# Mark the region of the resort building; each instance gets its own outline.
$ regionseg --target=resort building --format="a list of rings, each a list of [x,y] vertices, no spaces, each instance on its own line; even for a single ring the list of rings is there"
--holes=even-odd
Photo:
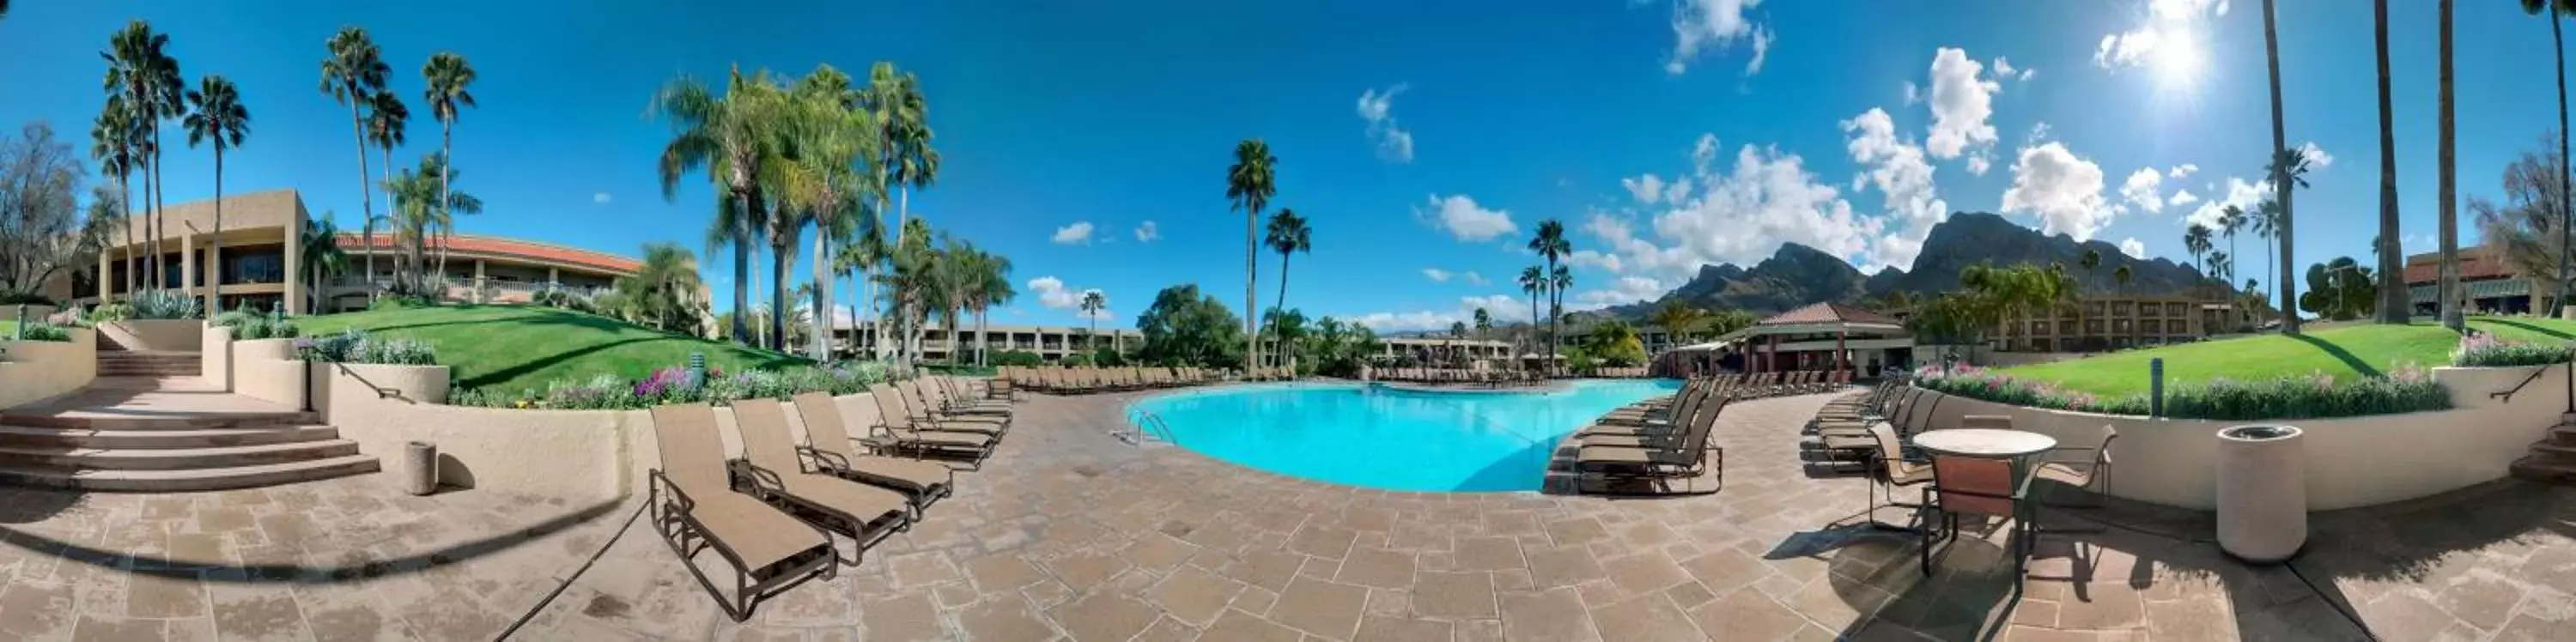
[[[980,333],[970,324],[961,324],[953,341],[944,325],[935,324],[925,330],[922,340],[922,359],[935,361],[946,359],[951,352],[980,348],[993,352],[1019,351],[1036,353],[1050,363],[1068,356],[1098,349],[1113,349],[1125,352],[1142,345],[1142,333],[1136,329],[1101,327],[1096,332],[1086,326],[1049,326],[1006,324],[990,324]],[[890,345],[901,339],[891,327],[881,337],[868,331],[876,323],[868,321],[855,324],[840,323],[834,330],[835,350],[845,354],[872,354],[880,337]]]
[[[2159,296],[2089,296],[2054,311],[2019,315],[2000,322],[1988,338],[1998,350],[2010,352],[2094,352],[2192,341],[2256,324],[2249,310],[2197,297]]]
[[[1458,360],[1473,361],[1494,361],[1511,358],[1512,344],[1506,341],[1422,336],[1388,336],[1377,339],[1381,345],[1380,356],[1391,359],[1406,355],[1421,363],[1444,363]]]
[[[1675,348],[1656,356],[1649,370],[1660,376],[1685,376],[1714,371],[1749,373],[1798,371],[1849,371],[1856,377],[1872,377],[1909,366],[1915,342],[1910,331],[1896,318],[1857,307],[1835,303],[1815,303],[1763,319],[1752,326],[1718,337],[1714,340]]]
[[[170,204],[161,215],[160,286],[200,297],[213,286],[220,308],[282,309],[292,314],[337,312],[367,307],[369,293],[392,283],[398,259],[393,234],[377,233],[371,248],[362,234],[342,233],[333,240],[348,255],[341,272],[324,280],[318,297],[308,292],[310,280],[303,277],[304,243],[308,242],[310,215],[294,189],[227,195],[222,199],[223,229],[220,239],[214,236],[215,200]],[[634,274],[641,264],[632,258],[550,244],[485,236],[459,235],[450,240],[432,239],[424,255],[434,270],[440,263],[441,245],[445,245],[447,298],[458,301],[518,303],[548,288],[588,294],[610,286],[616,278]],[[76,306],[127,296],[128,257],[138,257],[137,267],[150,268],[150,242],[144,235],[146,217],[138,212],[129,221],[132,239],[120,232],[100,254],[98,269],[55,278],[42,290],[47,296]],[[136,285],[147,288],[152,275],[142,275]],[[367,274],[370,255],[374,255],[374,274]]]
[[[2466,299],[2466,309],[2473,312],[2517,314],[2548,310],[2554,299],[2548,279],[2522,278],[2507,261],[2501,248],[2480,245],[2459,247],[2459,280]],[[2410,301],[2416,315],[2439,315],[2438,283],[2441,253],[2435,252],[2408,256],[2403,275],[2409,289]]]
[[[612,287],[616,279],[633,275],[642,267],[637,259],[600,252],[544,243],[477,235],[456,235],[449,239],[431,238],[425,247],[424,259],[432,270],[440,269],[442,248],[447,300],[483,303],[526,303],[538,292],[559,290],[587,296]],[[389,233],[374,234],[372,247],[365,235],[343,232],[335,240],[348,256],[341,275],[331,278],[325,289],[329,300],[325,312],[365,308],[369,293],[392,285],[403,250]],[[369,256],[374,256],[375,273],[367,274]]]

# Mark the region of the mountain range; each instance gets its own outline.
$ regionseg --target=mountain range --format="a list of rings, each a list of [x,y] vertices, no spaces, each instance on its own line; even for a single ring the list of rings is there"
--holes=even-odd
[[[2098,240],[2078,241],[2066,234],[2048,235],[1991,213],[1961,212],[1933,226],[1910,269],[1885,268],[1868,275],[1841,258],[1802,244],[1785,243],[1770,257],[1748,268],[1732,264],[1704,265],[1693,279],[1656,299],[1609,307],[1607,313],[1633,321],[1670,300],[1708,309],[1744,309],[1762,316],[1817,302],[1859,303],[1900,291],[1913,295],[1956,290],[1960,269],[1983,261],[1998,266],[2060,263],[2090,292],[2124,291],[2131,294],[2158,295],[2179,293],[2202,281],[2196,268],[2161,258],[2141,259],[2128,256],[2113,244]],[[2079,266],[2087,250],[2099,253],[2101,264],[2089,272]],[[2120,266],[2129,266],[2133,276],[2124,288],[2112,276]]]

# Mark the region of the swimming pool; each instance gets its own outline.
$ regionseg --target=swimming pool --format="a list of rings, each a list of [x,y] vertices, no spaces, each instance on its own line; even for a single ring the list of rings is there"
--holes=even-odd
[[[1551,451],[1565,434],[1618,407],[1679,389],[1676,380],[1573,381],[1565,388],[1551,392],[1417,391],[1353,384],[1302,384],[1193,391],[1148,398],[1129,407],[1162,417],[1175,444],[1227,462],[1285,475],[1363,487],[1407,491],[1527,491],[1540,490]]]

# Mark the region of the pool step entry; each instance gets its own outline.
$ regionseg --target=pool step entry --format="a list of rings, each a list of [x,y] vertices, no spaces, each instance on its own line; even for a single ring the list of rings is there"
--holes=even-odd
[[[1113,431],[1113,435],[1130,445],[1141,445],[1149,437],[1167,443],[1177,443],[1168,425],[1160,416],[1147,410],[1131,410],[1127,417],[1127,430]]]
[[[2576,485],[2576,414],[2564,414],[2546,437],[2532,445],[2528,454],[2513,463],[2510,469],[2512,477],[2529,481],[2562,485]]]

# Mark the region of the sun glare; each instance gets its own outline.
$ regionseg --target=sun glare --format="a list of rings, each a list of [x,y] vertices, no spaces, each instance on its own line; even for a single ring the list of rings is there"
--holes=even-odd
[[[2159,37],[2152,55],[2154,70],[2160,84],[2169,89],[2187,89],[2194,84],[2203,70],[2205,63],[2205,53],[2198,38],[2186,29],[2167,29]]]

